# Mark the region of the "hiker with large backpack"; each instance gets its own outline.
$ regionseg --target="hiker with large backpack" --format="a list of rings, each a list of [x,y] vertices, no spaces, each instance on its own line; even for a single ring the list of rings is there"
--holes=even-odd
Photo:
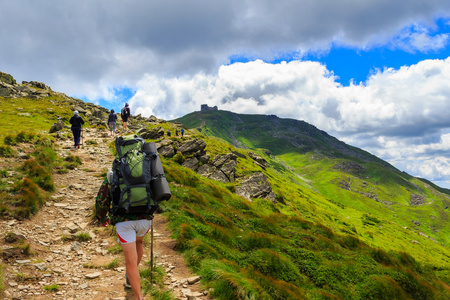
[[[130,118],[131,114],[131,113],[128,102],[127,104],[126,102],[125,107],[122,108],[121,112],[121,116],[123,123],[123,131],[124,131],[128,129],[127,126],[128,119]]]
[[[75,110],[73,116],[70,118],[69,123],[72,125],[71,128],[73,134],[74,140],[74,148],[80,148],[80,141],[82,126],[84,123],[84,121],[79,114],[77,110]]]
[[[115,141],[115,146],[118,154],[112,165],[112,170],[108,174],[99,190],[95,203],[95,214],[100,223],[106,227],[111,224],[116,226],[116,232],[125,257],[126,269],[126,278],[125,287],[131,287],[136,299],[143,299],[140,288],[140,277],[138,267],[143,255],[143,241],[151,226],[154,213],[161,201],[167,200],[172,196],[154,143],[146,143],[144,139],[138,135],[118,136]]]

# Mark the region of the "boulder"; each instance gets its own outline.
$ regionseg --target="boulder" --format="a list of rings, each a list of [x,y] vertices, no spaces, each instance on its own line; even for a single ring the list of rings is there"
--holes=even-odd
[[[183,155],[187,155],[195,153],[200,151],[200,152],[204,150],[206,146],[206,142],[204,140],[200,139],[193,139],[181,144],[178,148],[178,152],[179,150]]]
[[[197,170],[199,166],[199,162],[197,158],[195,157],[190,157],[185,160],[182,165],[184,167],[186,167],[195,171]]]
[[[138,134],[145,139],[150,139],[155,140],[160,138],[164,136],[164,129],[160,127],[156,127],[158,128],[150,129],[142,128],[136,132]]]
[[[59,119],[57,123],[53,123],[53,124],[50,129],[49,132],[50,133],[54,133],[59,131],[63,129],[64,127],[65,129],[65,125],[63,121]]]
[[[253,174],[249,177],[243,181],[242,181],[240,185],[236,187],[236,194],[237,194],[249,200],[253,198],[265,198],[275,202],[276,196],[273,192],[265,174],[261,172],[258,172]]]
[[[175,151],[172,145],[169,144],[169,145],[162,146],[158,148],[158,153],[163,156],[169,158],[174,156],[175,155]]]

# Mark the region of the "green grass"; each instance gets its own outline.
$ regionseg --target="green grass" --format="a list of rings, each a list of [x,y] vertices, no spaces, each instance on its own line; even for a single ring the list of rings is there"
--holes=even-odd
[[[58,284],[51,284],[53,285],[48,285],[44,286],[44,289],[47,291],[51,292],[55,292],[59,291],[60,287]]]
[[[152,299],[159,300],[173,300],[177,299],[171,292],[171,291],[166,288],[164,284],[164,277],[165,275],[164,268],[160,266],[154,266],[153,271],[148,263],[145,267],[140,269],[141,282],[141,286],[142,292],[146,295],[151,295]]]
[[[80,241],[88,241],[92,239],[89,233],[87,232],[81,232],[79,233],[78,233],[74,236]]]
[[[3,266],[4,265],[0,264],[0,295],[2,295],[5,289],[4,278]]]
[[[266,173],[273,187],[286,203],[274,203],[261,199],[251,202],[232,194],[226,186],[206,179],[189,170],[180,167],[174,159],[162,161],[173,192],[172,200],[163,203],[163,209],[168,216],[177,241],[177,246],[185,255],[189,265],[202,276],[202,284],[213,289],[212,295],[219,299],[294,299],[300,295],[308,299],[322,299],[333,296],[340,298],[362,299],[369,297],[387,297],[391,294],[398,295],[399,299],[431,299],[447,289],[434,269],[442,269],[448,272],[449,258],[445,255],[447,248],[419,235],[414,235],[418,243],[411,243],[411,233],[374,212],[374,207],[381,204],[372,200],[366,203],[367,213],[351,203],[352,195],[342,208],[340,201],[332,202],[321,194],[307,187],[312,182],[299,184],[302,180],[292,175],[284,176],[269,168]],[[240,159],[237,172],[244,174],[253,172],[254,166],[250,159]],[[208,140],[208,151],[223,152],[224,144],[219,140]],[[287,173],[291,172],[280,165],[277,170]],[[338,191],[344,194],[349,191]]]

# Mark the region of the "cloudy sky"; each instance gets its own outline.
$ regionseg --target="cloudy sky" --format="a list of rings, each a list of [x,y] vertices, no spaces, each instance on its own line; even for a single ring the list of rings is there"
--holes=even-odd
[[[199,110],[201,104],[217,105],[219,109],[251,114],[275,114],[280,117],[304,120],[350,144],[364,149],[390,162],[402,171],[431,180],[441,186],[450,188],[450,1],[446,0],[296,0],[232,0],[222,1],[200,0],[183,1],[179,0],[78,0],[2,0],[0,4],[0,70],[14,76],[17,81],[40,81],[71,96],[118,110],[127,102],[131,105],[132,113],[171,119]]]

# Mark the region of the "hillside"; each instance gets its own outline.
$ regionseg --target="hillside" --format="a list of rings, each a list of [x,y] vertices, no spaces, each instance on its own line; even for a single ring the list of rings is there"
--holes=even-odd
[[[449,190],[438,187],[427,180],[416,178],[398,170],[386,162],[365,151],[346,144],[305,122],[291,119],[284,119],[271,115],[246,115],[223,111],[204,111],[191,113],[173,121],[178,122],[205,135],[219,137],[238,147],[255,150],[261,147],[260,154],[268,159],[274,156],[285,168],[290,169],[305,182],[333,202],[343,207],[350,207],[364,213],[372,214],[405,227],[413,227],[415,231],[447,246],[450,242],[450,234],[448,221],[449,213]]]
[[[322,132],[317,140],[309,139],[308,149],[321,148],[316,151],[291,151],[292,145],[280,152],[253,147],[240,138],[238,129],[234,129],[233,136],[242,144],[240,149],[227,142],[225,130],[217,138],[207,131],[187,130],[185,136],[164,136],[165,131],[179,129],[181,125],[151,117],[133,116],[130,123],[131,133],[140,133],[146,140],[156,142],[173,196],[170,201],[161,203],[161,210],[156,219],[165,218],[175,241],[167,243],[184,256],[192,272],[201,276],[201,290],[207,291],[205,298],[230,299],[445,299],[449,286],[448,217],[444,204],[448,196],[426,183],[401,173],[361,150],[345,145]],[[112,147],[111,140],[99,137],[107,132],[104,126],[107,109],[60,94],[35,83],[32,88],[42,95],[35,99],[17,92],[25,86],[7,83],[16,92],[0,92],[0,126],[9,130],[0,134],[2,179],[0,189],[4,201],[1,206],[2,226],[19,223],[18,228],[38,222],[41,227],[30,227],[39,233],[46,224],[41,213],[55,214],[63,191],[77,198],[76,203],[86,210],[75,217],[82,222],[91,212],[96,179],[100,180],[111,163],[110,157],[99,157],[96,153]],[[18,286],[12,287],[10,282],[33,286],[25,295],[39,299],[53,299],[52,291],[38,282],[43,278],[60,278],[54,265],[42,254],[68,246],[67,241],[82,239],[75,234],[64,235],[55,240],[45,239],[44,245],[33,239],[11,243],[3,242],[9,232],[2,235],[2,254],[7,248],[34,263],[49,262],[47,271],[35,270],[31,277],[26,268],[6,260],[3,253],[0,268],[0,292],[19,291]],[[75,108],[88,122],[89,136],[79,153],[70,149],[71,135],[67,127],[48,135],[48,130],[58,119],[66,123]],[[86,280],[69,274],[67,284],[58,287],[72,296]],[[106,295],[106,287],[95,281],[87,281],[86,298]],[[77,268],[80,274],[109,270],[102,261]],[[75,169],[82,171],[86,179],[80,178],[80,186],[70,190],[68,182]],[[100,242],[96,239],[94,245],[80,240],[85,256],[94,255]],[[86,224],[85,230],[106,238],[97,224]],[[38,202],[25,202],[29,189],[27,183],[40,198]],[[109,274],[113,284],[123,279],[122,273]],[[183,299],[169,292],[155,299]],[[63,218],[73,213],[71,209],[61,208]],[[143,281],[149,282],[149,275],[143,265]],[[332,149],[327,142],[338,144],[339,151]],[[166,287],[173,287],[177,282],[169,280]],[[170,267],[157,272],[170,273]],[[82,165],[74,165],[78,156]],[[112,243],[110,248],[117,250],[117,245]]]

